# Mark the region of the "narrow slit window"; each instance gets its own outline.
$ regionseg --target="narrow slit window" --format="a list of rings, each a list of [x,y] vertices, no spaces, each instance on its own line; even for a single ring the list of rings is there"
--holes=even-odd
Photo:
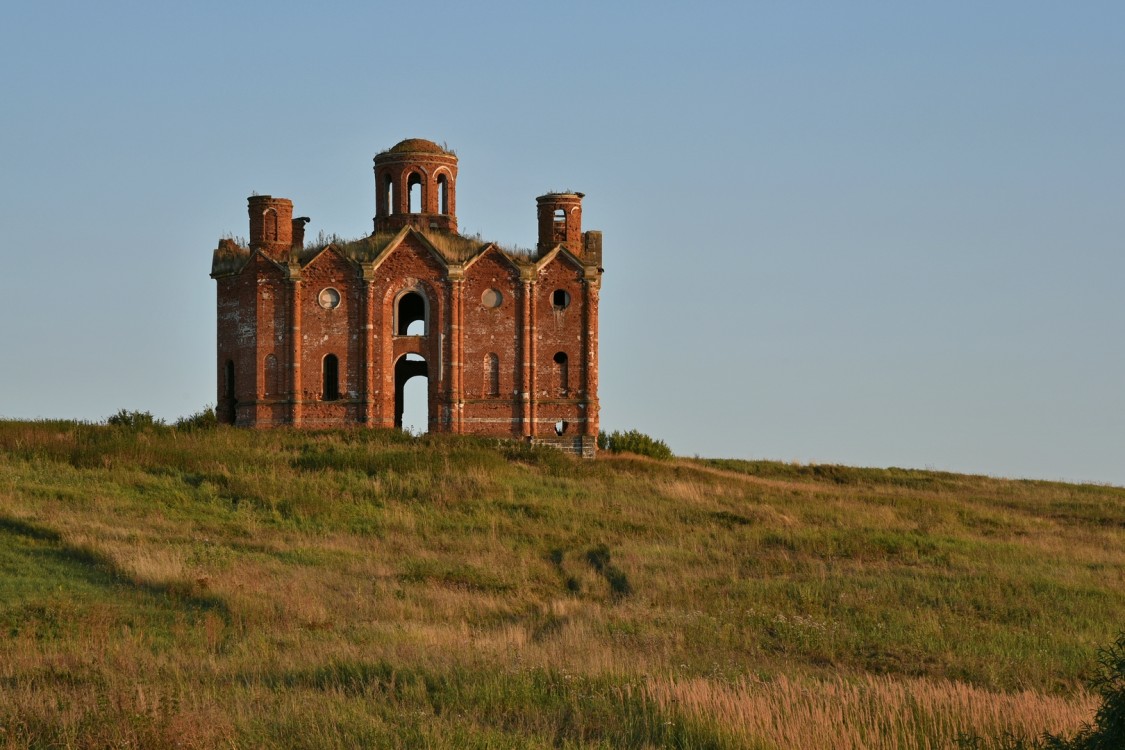
[[[327,401],[334,401],[339,399],[339,391],[338,360],[336,355],[330,354],[325,356],[323,363],[323,379],[322,400]]]
[[[225,388],[226,398],[232,401],[235,397],[235,370],[233,360],[227,360],[225,367]]]
[[[499,363],[498,354],[491,353],[486,356],[485,363],[485,392],[487,396],[495,397],[500,395],[500,384]]]
[[[235,395],[235,368],[233,360],[227,360],[224,369],[224,386],[226,405],[226,415],[228,424],[233,424],[236,422],[237,410],[237,403]]]
[[[265,372],[265,381],[264,386],[266,396],[276,396],[279,392],[279,376],[277,359],[275,355],[271,354],[265,358],[264,368]]]
[[[568,374],[568,358],[566,353],[559,352],[554,355],[553,360],[555,364],[556,385],[557,391],[559,396],[567,396],[569,391]]]

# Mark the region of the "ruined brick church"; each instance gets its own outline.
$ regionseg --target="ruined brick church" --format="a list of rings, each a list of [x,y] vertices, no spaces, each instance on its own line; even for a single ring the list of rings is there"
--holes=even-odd
[[[582,232],[582,192],[549,193],[538,197],[538,242],[535,252],[510,249],[459,234],[455,209],[458,160],[453,152],[424,139],[407,139],[374,157],[376,196],[373,234],[358,241],[305,245],[306,217],[294,217],[292,201],[261,194],[249,197],[249,247],[225,238],[215,250],[211,275],[217,282],[217,412],[221,421],[245,427],[402,427],[405,383],[413,377],[427,378],[427,429],[434,432],[502,437],[550,444],[584,455],[593,455],[599,427],[598,380],[598,311],[601,274],[601,232]]]

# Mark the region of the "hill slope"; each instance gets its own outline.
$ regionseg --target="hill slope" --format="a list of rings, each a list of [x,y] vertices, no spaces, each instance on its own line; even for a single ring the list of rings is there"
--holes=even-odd
[[[717,460],[574,459],[548,450],[376,431],[330,433],[128,430],[76,423],[0,423],[0,746],[269,747],[427,746],[432,747],[946,747],[961,731],[1036,733],[1071,729],[1089,716],[1095,701],[1081,688],[1099,646],[1111,642],[1125,620],[1125,489],[923,472]]]

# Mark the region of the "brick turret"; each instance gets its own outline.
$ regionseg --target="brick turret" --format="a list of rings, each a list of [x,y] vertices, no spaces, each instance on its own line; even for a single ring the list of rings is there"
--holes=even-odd
[[[374,220],[374,232],[396,231],[408,225],[420,230],[457,231],[456,208],[456,183],[458,158],[452,152],[430,141],[422,139],[407,139],[374,157],[374,168],[376,183],[376,214]]]
[[[293,243],[293,202],[284,198],[275,198],[269,195],[255,195],[248,198],[248,206],[250,234],[250,250],[260,249],[274,260],[286,260]]]
[[[584,246],[582,235],[582,212],[581,201],[585,194],[574,192],[548,193],[537,198],[539,227],[537,251],[540,258],[559,244],[563,245],[575,256],[582,257]]]

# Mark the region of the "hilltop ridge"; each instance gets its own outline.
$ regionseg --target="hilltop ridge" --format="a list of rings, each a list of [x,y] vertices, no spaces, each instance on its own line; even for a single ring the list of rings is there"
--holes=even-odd
[[[1093,699],[1082,687],[1098,647],[1112,641],[1125,617],[1125,489],[900,469],[870,469],[717,459],[658,461],[624,455],[585,460],[511,443],[366,430],[331,432],[129,429],[64,422],[0,422],[0,628],[0,737],[10,745],[155,747],[413,745],[437,747],[925,747],[968,730],[994,736],[1006,728],[1024,736],[1072,729],[1092,711]],[[831,706],[845,714],[850,735],[835,735],[823,723]]]

